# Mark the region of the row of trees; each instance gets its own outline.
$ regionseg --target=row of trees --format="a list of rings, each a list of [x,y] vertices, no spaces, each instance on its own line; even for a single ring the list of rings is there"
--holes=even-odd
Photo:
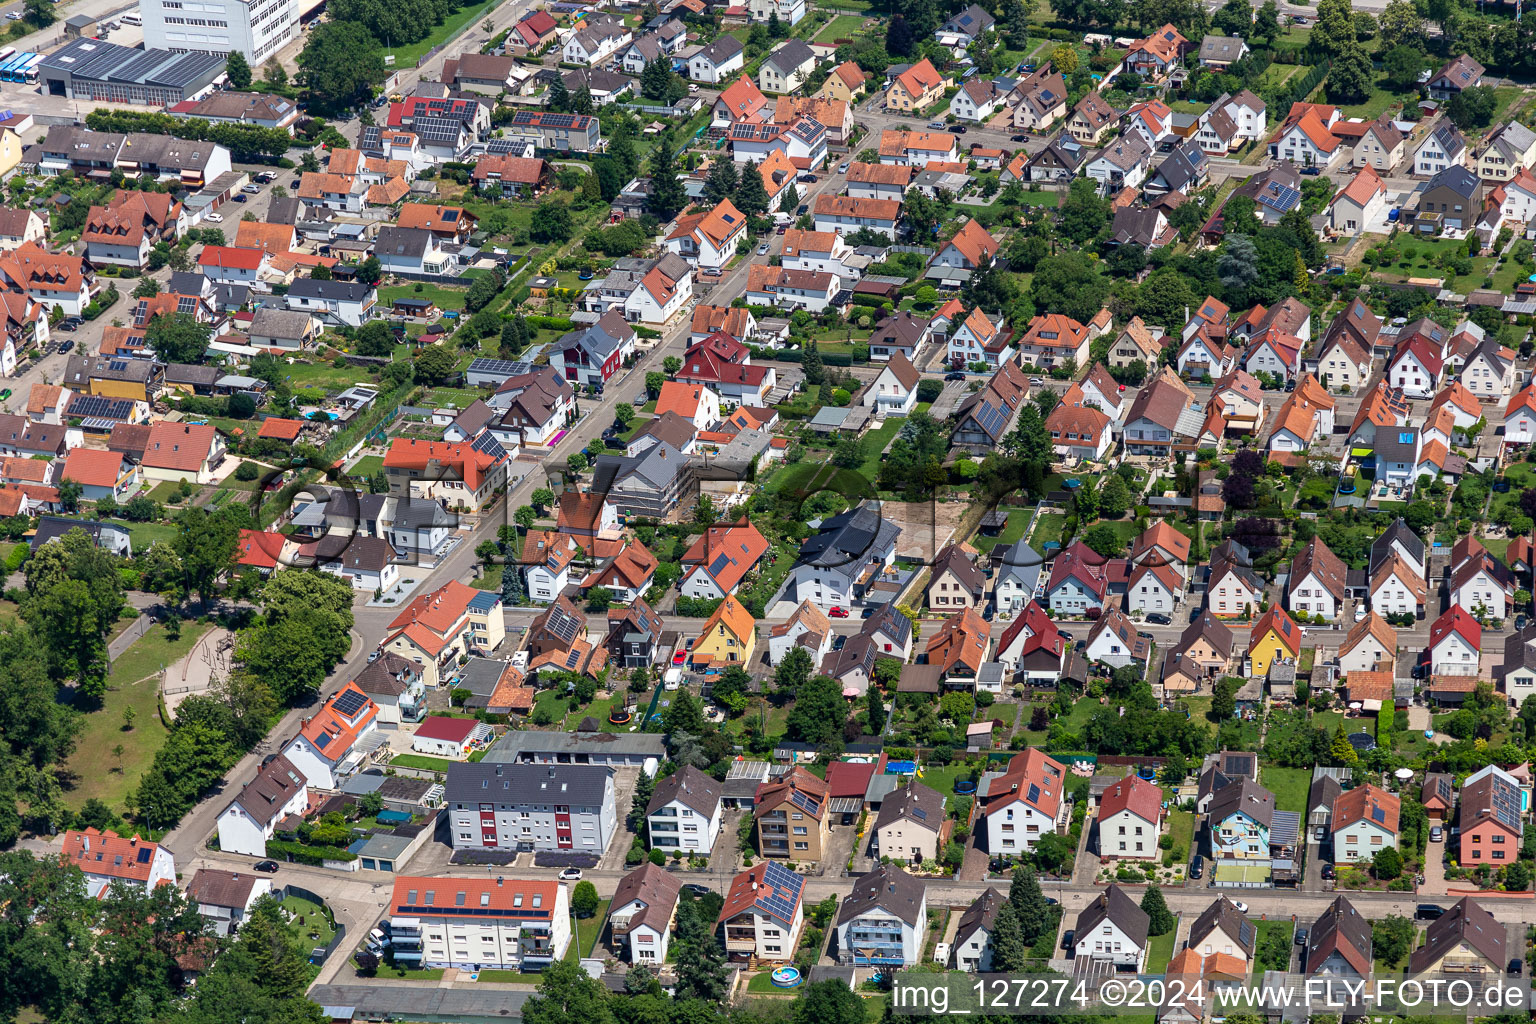
[[[167,135],[195,141],[207,141],[228,148],[235,163],[274,160],[283,156],[295,142],[286,129],[269,129],[254,125],[213,122],[197,118],[185,119],[158,112],[140,112],[99,108],[86,115],[86,126],[92,130],[119,133],[138,132]]]

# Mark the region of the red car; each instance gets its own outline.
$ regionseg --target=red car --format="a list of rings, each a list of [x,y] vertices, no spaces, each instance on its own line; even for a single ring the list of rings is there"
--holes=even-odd
[[[847,610],[839,606],[834,606],[828,610],[828,616],[832,618],[847,618],[848,614]]]
[[[679,650],[673,655],[672,664],[675,666],[681,666],[685,664],[687,659],[687,651]]]

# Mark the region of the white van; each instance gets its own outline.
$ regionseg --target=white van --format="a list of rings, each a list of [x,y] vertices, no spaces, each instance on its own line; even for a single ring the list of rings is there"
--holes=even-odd
[[[122,15],[120,20],[124,24],[138,27],[142,25],[142,17],[138,11],[131,11]]]

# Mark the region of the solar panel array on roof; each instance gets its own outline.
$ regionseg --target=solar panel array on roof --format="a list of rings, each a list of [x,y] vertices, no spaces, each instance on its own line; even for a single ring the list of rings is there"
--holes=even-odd
[[[777,918],[785,922],[792,921],[803,885],[803,878],[779,863],[768,863],[762,879],[767,890],[757,901],[758,905]]]
[[[1450,778],[1446,776],[1442,776],[1436,780],[1436,788],[1437,794],[1448,802],[1453,802],[1451,782]]]
[[[573,641],[579,632],[580,624],[579,620],[558,607],[552,607],[546,622],[546,628],[557,637],[567,643]]]
[[[472,444],[472,450],[499,459],[506,456],[507,452],[501,443],[493,436],[488,431],[478,436]]]
[[[357,690],[353,689],[346,689],[337,694],[333,701],[333,707],[340,713],[349,718],[353,717],[364,708],[368,700],[366,696]]]
[[[1008,412],[1000,405],[995,405],[986,401],[981,401],[972,409],[971,414],[978,424],[989,436],[996,437],[1000,436],[1007,422]]]
[[[530,371],[532,367],[531,362],[489,359],[475,359],[468,369],[468,372],[503,373],[509,376],[516,376]]]
[[[1243,918],[1239,928],[1240,934],[1239,938],[1240,944],[1247,948],[1253,948],[1256,932],[1256,925],[1250,920]]]
[[[1301,193],[1297,190],[1288,186],[1271,182],[1267,190],[1261,190],[1256,198],[1259,203],[1284,211],[1292,208],[1299,201]]]
[[[807,813],[815,814],[819,812],[820,803],[809,795],[799,790],[791,790],[789,795],[792,803]]]
[[[527,144],[522,137],[513,137],[511,138],[493,138],[487,142],[487,153],[493,155],[503,155],[514,152],[521,153],[526,150]]]
[[[133,401],[126,399],[114,399],[102,396],[81,395],[70,402],[68,412],[71,417],[99,417],[113,419],[125,419],[132,415]]]
[[[1492,789],[1492,810],[1496,819],[1516,832],[1520,832],[1520,799],[1517,789],[1504,780],[1496,777]]]
[[[1027,791],[1026,799],[1030,804],[1038,803],[1041,795],[1040,787],[1037,784],[1031,783]]]
[[[1378,823],[1384,824],[1385,820],[1385,809],[1377,803],[1371,807],[1371,818]]]
[[[456,145],[463,131],[463,124],[460,120],[444,117],[419,117],[413,122],[412,129],[424,144],[445,144]]]
[[[720,553],[710,565],[707,571],[712,576],[716,576],[732,561],[728,555]]]

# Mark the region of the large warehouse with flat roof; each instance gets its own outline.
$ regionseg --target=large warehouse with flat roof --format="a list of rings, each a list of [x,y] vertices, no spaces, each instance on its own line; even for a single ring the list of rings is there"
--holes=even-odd
[[[91,38],[78,38],[43,59],[37,67],[41,88],[48,94],[79,100],[114,102],[162,107],[200,98],[209,93],[226,74],[226,56],[219,54],[135,49]]]

